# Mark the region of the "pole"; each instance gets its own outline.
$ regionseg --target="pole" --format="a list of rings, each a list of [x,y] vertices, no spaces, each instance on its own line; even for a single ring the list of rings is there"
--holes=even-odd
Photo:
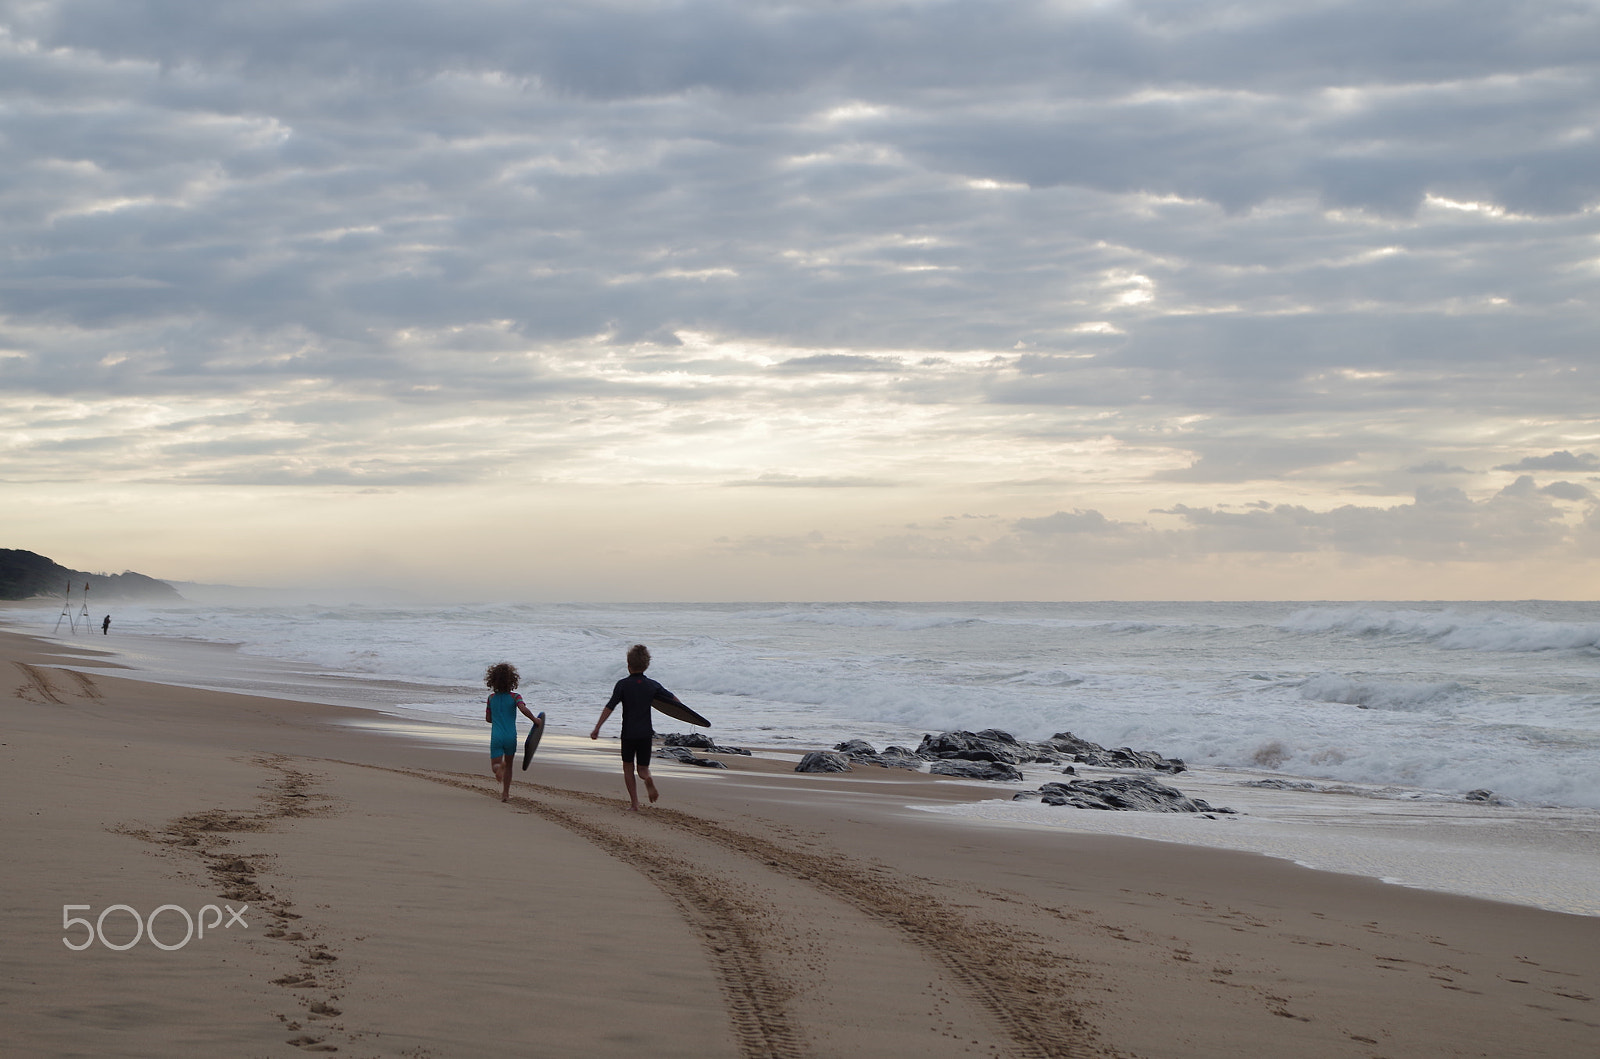
[[[69,581],[66,588],[66,595],[64,599],[63,608],[58,618],[53,634],[59,631],[60,622],[64,617],[69,623],[69,627],[72,632],[76,633],[76,622],[70,607],[71,582]]]

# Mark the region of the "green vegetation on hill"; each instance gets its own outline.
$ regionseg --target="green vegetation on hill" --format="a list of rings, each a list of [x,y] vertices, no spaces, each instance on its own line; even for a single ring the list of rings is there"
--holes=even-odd
[[[40,597],[61,597],[71,582],[75,598],[80,598],[83,584],[90,585],[90,598],[98,600],[181,600],[178,591],[167,583],[129,570],[117,575],[92,574],[63,567],[48,558],[29,551],[13,549],[0,549],[0,600],[19,600]]]

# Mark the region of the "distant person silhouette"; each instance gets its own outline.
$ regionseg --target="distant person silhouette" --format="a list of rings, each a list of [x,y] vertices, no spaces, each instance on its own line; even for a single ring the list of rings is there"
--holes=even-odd
[[[102,631],[103,635],[108,635],[109,626],[111,622],[111,617],[107,614],[102,621]]]

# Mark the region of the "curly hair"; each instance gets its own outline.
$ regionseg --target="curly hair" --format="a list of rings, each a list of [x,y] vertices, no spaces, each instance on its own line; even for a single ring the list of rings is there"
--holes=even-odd
[[[518,687],[520,682],[520,676],[516,668],[509,663],[501,662],[488,667],[485,674],[485,683],[493,692],[501,694],[509,693]]]
[[[651,661],[651,656],[647,647],[642,644],[635,644],[628,651],[626,657],[627,665],[630,673],[641,673],[648,669]]]

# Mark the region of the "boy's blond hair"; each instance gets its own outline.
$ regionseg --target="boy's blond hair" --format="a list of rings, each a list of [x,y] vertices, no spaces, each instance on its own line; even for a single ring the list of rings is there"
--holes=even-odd
[[[629,672],[636,674],[645,672],[649,667],[651,660],[651,656],[647,646],[640,644],[635,644],[628,650],[626,659]]]

